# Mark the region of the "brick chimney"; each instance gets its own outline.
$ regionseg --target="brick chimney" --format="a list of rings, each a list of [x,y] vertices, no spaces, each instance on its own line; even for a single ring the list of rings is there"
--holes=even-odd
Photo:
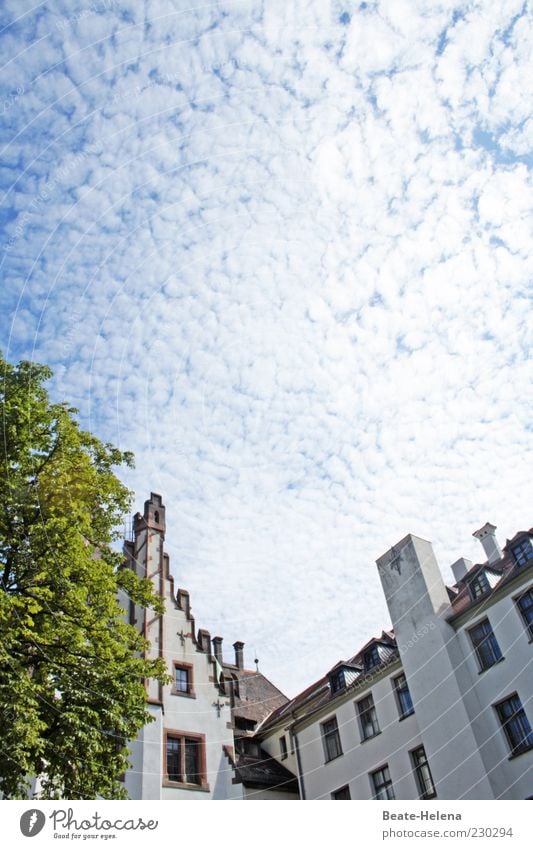
[[[244,643],[240,641],[236,641],[233,645],[235,652],[235,665],[240,669],[244,669],[244,659],[243,655]]]
[[[494,563],[498,561],[502,558],[502,552],[495,535],[496,526],[495,526],[488,522],[481,528],[472,534],[473,536],[480,540],[483,547],[489,563]]]

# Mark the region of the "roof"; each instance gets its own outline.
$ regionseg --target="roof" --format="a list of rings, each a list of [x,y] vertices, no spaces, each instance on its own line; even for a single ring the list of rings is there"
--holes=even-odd
[[[452,614],[447,618],[451,620],[473,608],[477,608],[481,603],[485,603],[504,585],[523,572],[524,567],[517,564],[512,553],[512,548],[524,539],[533,537],[533,527],[528,531],[518,531],[511,540],[507,540],[502,552],[502,558],[492,563],[486,561],[475,565],[458,581],[448,591],[452,609]],[[492,580],[486,592],[474,599],[469,590],[469,586],[479,574],[488,572],[491,576]],[[533,565],[533,557],[528,565]]]
[[[346,661],[339,661],[320,679],[268,716],[261,726],[261,732],[270,728],[287,716],[287,721],[292,721],[294,714],[306,706],[309,713],[322,707],[332,700],[338,698],[339,692],[332,693],[330,682],[330,677],[332,673],[344,667],[348,667],[356,672],[355,678],[342,692],[350,690],[358,684],[361,679],[368,680],[368,674],[382,669],[398,657],[398,651],[393,631],[383,631],[379,637],[374,637],[365,644],[358,652]],[[367,651],[374,645],[378,648],[379,663],[370,666],[365,656]]]
[[[354,655],[343,661],[339,661],[321,678],[312,684],[295,697],[272,712],[261,724],[260,732],[270,729],[285,718],[288,723],[293,721],[297,712],[303,717],[321,708],[357,686],[361,679],[368,680],[368,675],[385,667],[399,657],[394,631],[383,631],[379,637],[373,637]],[[474,565],[461,580],[451,587],[446,587],[450,600],[451,610],[450,621],[471,608],[477,608],[503,586],[523,571],[524,566],[518,566],[512,554],[512,548],[524,539],[533,537],[533,528],[528,531],[519,531],[511,540],[507,540],[502,552],[502,558],[494,563],[486,562]],[[355,678],[342,691],[332,692],[330,682],[331,674],[347,666],[356,672]],[[468,586],[482,571],[491,573],[491,587],[475,601],[470,594]],[[374,644],[377,648],[379,663],[369,667],[367,653]],[[533,567],[533,556],[525,568]]]
[[[298,794],[298,783],[294,774],[273,758],[264,749],[259,749],[259,754],[253,757],[250,753],[238,755],[235,767],[235,777],[245,785],[249,787],[276,789]]]
[[[260,672],[256,670],[241,669],[232,664],[222,663],[223,671],[237,678],[239,690],[239,696],[235,695],[235,703],[232,711],[234,718],[240,718],[253,721],[258,725],[274,711],[288,702],[288,697],[284,694]]]

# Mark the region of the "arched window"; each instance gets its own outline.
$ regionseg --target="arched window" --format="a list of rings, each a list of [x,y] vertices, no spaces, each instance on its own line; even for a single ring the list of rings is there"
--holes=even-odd
[[[159,511],[156,510],[154,513],[154,519],[155,523],[159,524]]]

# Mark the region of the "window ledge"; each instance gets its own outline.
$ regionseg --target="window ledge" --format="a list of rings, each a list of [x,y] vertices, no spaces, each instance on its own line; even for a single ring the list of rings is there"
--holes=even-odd
[[[530,745],[524,748],[519,752],[514,753],[509,756],[508,760],[513,760],[519,757],[524,754],[533,750],[533,745]]]
[[[170,695],[173,695],[188,698],[196,699],[196,693],[192,692],[188,693],[174,689],[170,690]]]
[[[486,667],[478,671],[478,675],[480,675],[488,671],[495,666],[505,660],[505,656],[503,656],[489,666]]]
[[[166,779],[161,783],[163,787],[179,789],[195,791],[204,792],[210,792],[210,788],[208,784],[196,785],[198,784],[185,783],[177,782]]]
[[[342,752],[337,755],[325,761],[325,765],[326,765],[336,760],[340,757],[342,757],[344,753]]]
[[[400,716],[399,719],[400,722],[414,715],[415,713],[414,708],[413,710]]]
[[[381,731],[378,731],[374,734],[363,738],[362,737],[360,742],[362,743],[362,744],[374,739],[382,733]]]

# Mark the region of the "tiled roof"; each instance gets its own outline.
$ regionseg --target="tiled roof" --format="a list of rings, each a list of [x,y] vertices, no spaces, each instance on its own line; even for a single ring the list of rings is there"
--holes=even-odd
[[[288,702],[288,698],[260,672],[253,670],[240,669],[234,665],[223,663],[223,670],[237,677],[239,689],[239,696],[235,698],[235,704],[232,711],[235,718],[240,718],[254,721],[258,724],[261,722],[275,710]]]

